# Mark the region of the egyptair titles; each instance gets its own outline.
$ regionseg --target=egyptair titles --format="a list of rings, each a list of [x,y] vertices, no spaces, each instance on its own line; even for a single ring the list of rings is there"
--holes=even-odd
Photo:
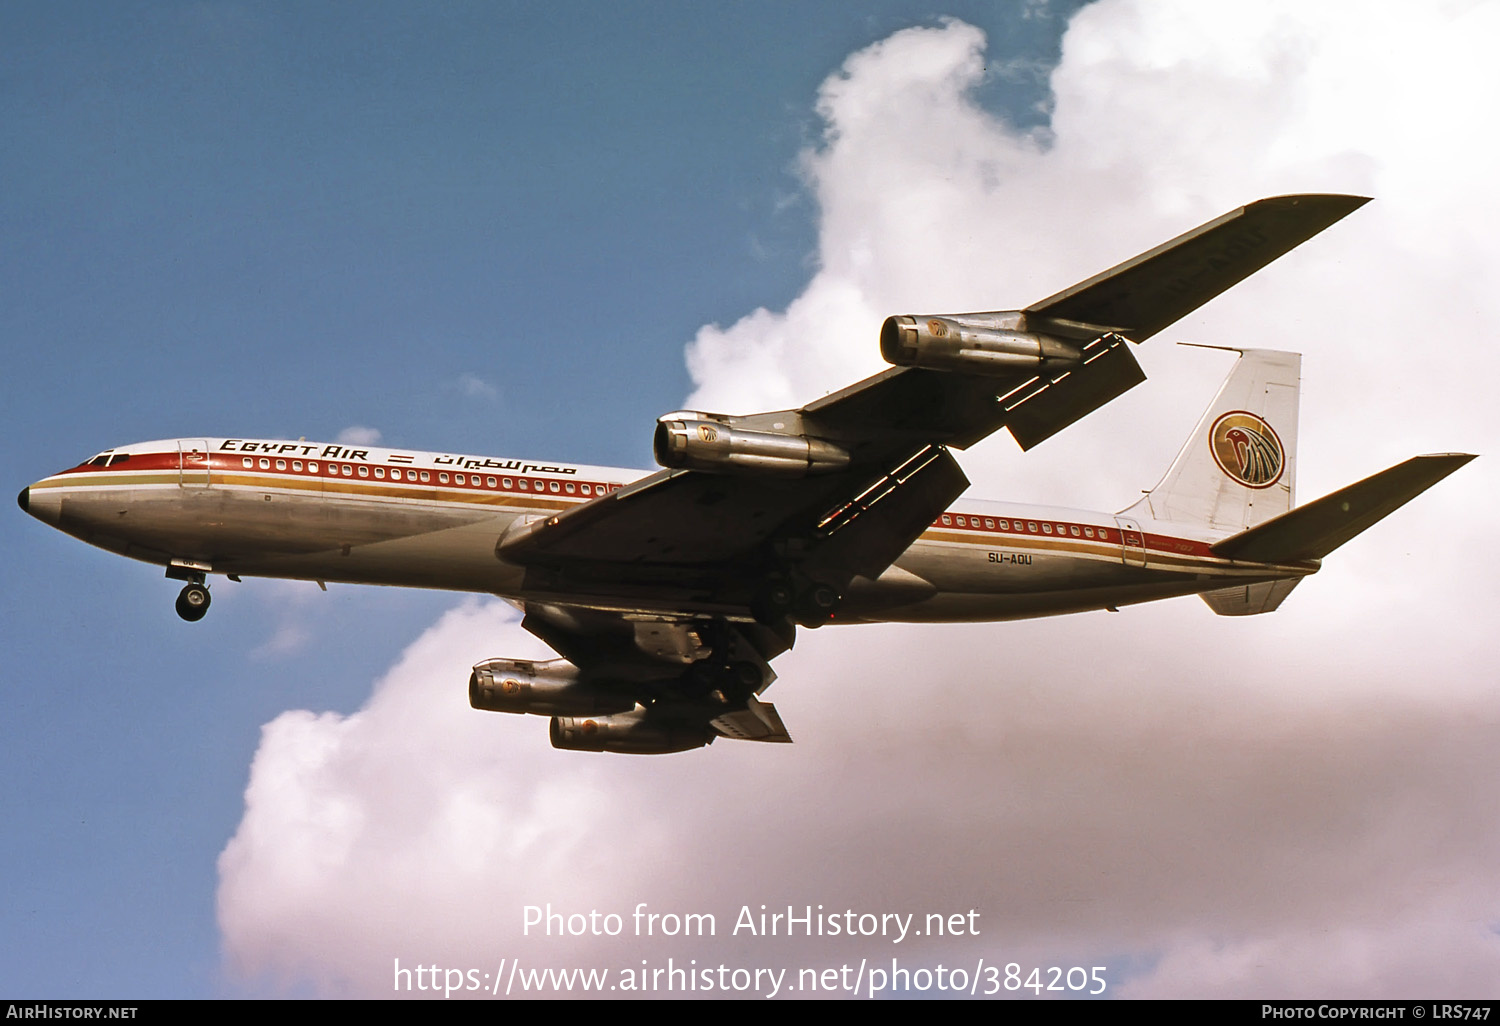
[[[220,451],[248,454],[284,456],[288,455],[335,460],[372,462],[370,450],[349,447],[338,444],[227,439],[218,447]],[[508,460],[449,454],[420,454],[430,458],[433,466],[469,470],[486,470],[567,475],[575,475],[579,472],[575,467],[534,464],[512,459]],[[414,454],[388,453],[383,462],[405,465],[413,464]],[[378,455],[373,462],[380,462]]]

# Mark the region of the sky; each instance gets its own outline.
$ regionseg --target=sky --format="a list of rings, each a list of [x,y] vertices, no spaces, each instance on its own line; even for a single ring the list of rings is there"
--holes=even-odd
[[[1376,201],[1138,349],[1148,382],[1028,454],[1000,435],[959,455],[976,497],[1119,510],[1156,482],[1228,368],[1227,355],[1173,342],[1294,349],[1304,354],[1298,491],[1304,502],[1421,451],[1493,452],[1497,242],[1498,3],[1318,4],[1100,0],[1094,4],[546,5],[9,4],[0,9],[0,342],[7,356],[0,469],[15,489],[117,443],[182,436],[349,438],[407,447],[646,468],[654,417],[684,406],[734,413],[800,404],[879,369],[876,335],[884,315],[1021,307],[1254,198],[1293,192],[1354,192]],[[770,693],[797,742],[789,747],[733,743],[656,759],[552,751],[543,718],[473,713],[463,685],[480,658],[545,654],[495,598],[271,581],[215,582],[212,614],[190,626],[170,611],[177,585],[13,513],[0,534],[6,715],[1,718],[0,993],[18,997],[391,996],[396,963],[468,970],[720,966],[1107,966],[1108,995],[1127,997],[1495,997],[1500,989],[1500,698],[1494,685],[1496,584],[1479,546],[1497,482],[1486,455],[1335,554],[1271,616],[1220,619],[1194,597],[1102,614],[998,624],[804,630]],[[741,907],[977,916],[963,935],[936,938],[757,936],[730,932]],[[526,907],[622,915],[621,937],[527,934]],[[713,913],[715,937],[636,937],[630,913]]]

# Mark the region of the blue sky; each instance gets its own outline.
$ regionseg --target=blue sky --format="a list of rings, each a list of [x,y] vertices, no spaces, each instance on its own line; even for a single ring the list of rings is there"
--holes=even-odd
[[[1103,0],[1098,3],[505,5],[9,4],[0,7],[0,335],[8,358],[0,468],[13,490],[117,443],[178,436],[333,437],[358,429],[392,446],[646,467],[653,419],[696,393],[710,409],[804,400],[873,370],[878,318],[893,312],[1022,306],[1255,197],[1303,190],[1374,194],[1379,201],[1140,349],[1150,382],[1024,458],[1002,437],[962,456],[978,495],[1117,509],[1157,478],[1226,369],[1220,354],[1177,349],[1172,340],[1293,348],[1305,353],[1300,490],[1305,501],[1419,451],[1496,451],[1490,405],[1500,209],[1489,179],[1497,143],[1471,128],[1500,118],[1488,55],[1500,33],[1500,5],[1384,2],[1380,19],[1334,5]],[[687,955],[678,947],[523,941],[519,906],[710,909],[792,901],[915,912],[984,908],[988,935],[933,955],[1116,965],[1115,992],[1160,995],[1493,993],[1498,942],[1494,644],[1481,626],[1500,611],[1486,552],[1496,478],[1482,459],[1332,559],[1272,617],[1216,619],[1198,602],[999,626],[810,631],[779,664],[774,697],[798,744],[730,746],[654,761],[552,752],[542,719],[479,715],[461,707],[468,665],[531,645],[501,607],[446,593],[216,580],[213,613],[191,626],[171,612],[178,585],[12,513],[2,532],[4,645],[0,993],[21,998],[387,994],[390,960],[488,966],[505,954],[565,965]],[[863,957],[865,949],[808,944],[767,949],[792,967]],[[698,953],[746,960],[768,952],[733,944]]]

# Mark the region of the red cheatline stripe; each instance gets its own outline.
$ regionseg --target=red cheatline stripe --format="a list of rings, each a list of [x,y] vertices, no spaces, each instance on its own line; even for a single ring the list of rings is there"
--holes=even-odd
[[[531,505],[578,503],[620,488],[620,484],[537,477],[511,473],[462,471],[317,458],[265,457],[216,452],[208,454],[210,480],[228,487],[298,487],[294,482],[317,482],[324,493],[410,498],[444,498],[450,501],[469,501],[468,496],[476,494],[503,494]],[[938,540],[972,543],[989,542],[1012,544],[1020,540],[1062,542],[1061,551],[1097,552],[1090,541],[1119,548],[1122,541],[1119,529],[1048,519],[949,512],[941,515],[933,524]],[[180,452],[137,453],[107,468],[83,464],[57,475],[117,476],[123,485],[138,472],[203,473],[203,463],[189,460],[183,470]],[[1216,560],[1207,542],[1143,532],[1143,547],[1148,558],[1164,555]],[[402,473],[402,481],[373,477],[375,469]],[[429,474],[428,482],[405,480],[412,472]],[[448,484],[437,480],[439,473],[450,475]],[[1044,523],[1054,528],[1050,536],[1041,528]],[[369,475],[359,476],[357,467],[367,468]],[[575,485],[575,493],[563,491],[567,484]],[[262,458],[271,465],[262,469]],[[591,494],[582,494],[586,484]],[[247,458],[254,466],[245,468]],[[292,469],[297,462],[303,470]]]

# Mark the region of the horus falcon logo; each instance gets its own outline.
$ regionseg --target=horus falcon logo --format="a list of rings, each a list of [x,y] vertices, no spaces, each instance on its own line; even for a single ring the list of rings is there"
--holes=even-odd
[[[1266,421],[1251,412],[1237,411],[1223,415],[1214,424],[1209,435],[1209,447],[1217,464],[1226,475],[1249,488],[1265,488],[1275,484],[1283,472],[1285,461],[1284,450],[1278,436]]]

